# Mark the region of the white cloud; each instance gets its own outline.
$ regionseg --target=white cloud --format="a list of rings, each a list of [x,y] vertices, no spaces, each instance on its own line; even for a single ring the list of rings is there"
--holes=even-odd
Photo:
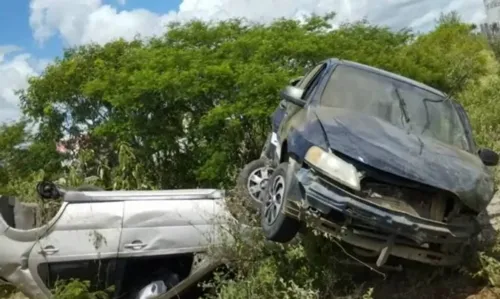
[[[459,13],[465,21],[473,23],[480,23],[485,20],[486,16],[483,0],[455,0],[451,1],[443,0],[437,0],[432,3],[433,7],[429,2],[429,9],[425,10],[423,14],[421,12],[418,17],[414,12],[415,17],[412,20],[409,25],[425,31],[432,29],[434,22],[439,16],[441,12],[459,11]]]
[[[104,5],[87,17],[87,21],[81,35],[76,38],[76,44],[82,44],[90,42],[105,43],[115,38],[120,37],[124,38],[128,40],[132,39],[138,34],[145,36],[149,36],[158,35],[162,33],[169,19],[176,15],[173,13],[170,15],[161,16],[144,9],[138,9],[130,11],[118,11],[114,8],[108,5]]]
[[[26,88],[27,86],[27,79],[29,76],[36,75],[37,71],[33,64],[37,62],[33,60],[30,54],[24,53],[18,54],[10,58],[6,58],[6,55],[12,54],[21,50],[18,46],[8,45],[6,46],[0,46],[0,123],[13,121],[18,119],[20,117],[19,100],[15,93],[16,90]]]
[[[104,5],[101,0],[76,0],[72,1],[60,0],[32,0],[30,4],[30,24],[32,28],[34,37],[38,42],[42,43],[56,35],[60,36],[65,43],[71,46],[92,42],[105,43],[117,38],[122,37],[126,39],[131,39],[138,34],[145,36],[149,36],[161,33],[165,24],[165,20],[175,16],[175,12],[165,15],[159,15],[144,9],[126,10],[120,11],[109,5]]]
[[[20,50],[21,48],[15,45],[2,45],[4,46],[0,46],[0,63],[4,61],[5,60],[5,56],[10,53],[15,52]]]
[[[372,22],[398,28],[411,25],[417,29],[424,30],[430,29],[441,12],[456,10],[468,21],[478,22],[484,18],[484,6],[481,0],[297,0],[293,1],[285,0],[183,0],[178,11],[165,14],[158,14],[144,9],[124,10],[119,10],[98,0],[32,0],[30,22],[35,38],[41,43],[56,35],[60,36],[68,45],[75,45],[93,42],[104,43],[119,37],[131,39],[138,34],[145,36],[151,36],[161,33],[168,21],[179,21],[197,18],[205,20],[224,19],[235,17],[244,17],[252,20],[266,22],[278,17],[294,17],[299,18],[305,14],[314,13],[321,14],[328,11],[333,11],[337,12],[336,22],[358,20],[366,17]]]
[[[30,2],[31,15],[29,20],[32,28],[34,37],[37,41],[42,42],[47,40],[57,34],[61,35],[69,44],[74,44],[78,42],[83,34],[88,22],[88,16],[101,7],[101,0],[76,0],[72,1],[60,0],[34,0]]]

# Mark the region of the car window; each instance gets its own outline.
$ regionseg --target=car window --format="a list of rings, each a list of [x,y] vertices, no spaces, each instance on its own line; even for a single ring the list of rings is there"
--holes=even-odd
[[[325,64],[319,64],[309,71],[304,77],[297,85],[297,87],[304,89],[306,89],[311,82],[314,78],[315,76],[320,70],[324,65]]]
[[[11,227],[15,227],[14,206],[9,203],[9,198],[5,196],[0,196],[0,215],[7,225]]]
[[[463,125],[453,104],[442,96],[431,92],[420,87],[375,73],[344,65],[339,65],[330,78],[321,99],[321,105],[348,109],[377,117],[389,122],[396,126],[407,129],[416,134],[428,136],[469,151],[469,146]],[[400,106],[399,95],[404,101],[409,122],[406,124],[404,112]]]
[[[59,262],[45,263],[39,265],[39,273],[44,275],[40,275],[46,284],[47,288],[52,289],[56,288],[56,283],[61,280],[66,281],[73,279],[78,279],[82,281],[88,281],[90,284],[89,288],[91,292],[101,291],[115,285],[116,272],[115,274],[116,261],[115,259],[101,258],[102,259],[86,260],[74,260],[68,259],[67,261]]]
[[[320,78],[322,73],[326,67],[326,64],[323,64],[319,66],[312,78],[306,87],[302,98],[305,100],[309,100],[308,99],[311,95],[315,89],[318,84]]]

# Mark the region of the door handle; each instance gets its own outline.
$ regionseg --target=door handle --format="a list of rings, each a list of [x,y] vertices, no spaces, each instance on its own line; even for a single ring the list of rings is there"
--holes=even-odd
[[[148,245],[141,242],[143,241],[137,240],[136,240],[131,243],[125,244],[124,247],[125,248],[127,249],[138,250],[142,249]]]
[[[47,245],[38,252],[39,254],[46,255],[51,255],[56,253],[60,250],[51,245]]]

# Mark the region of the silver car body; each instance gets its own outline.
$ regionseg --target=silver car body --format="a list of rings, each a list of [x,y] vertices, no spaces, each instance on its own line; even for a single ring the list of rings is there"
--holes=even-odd
[[[18,287],[20,291],[31,298],[50,298],[50,292],[40,275],[39,265],[68,261],[171,255],[185,253],[203,253],[212,245],[222,242],[220,231],[217,226],[231,217],[224,205],[224,191],[213,189],[187,189],[183,190],[66,192],[63,202],[56,216],[44,226],[28,230],[21,230],[11,227],[0,216],[0,276]]]

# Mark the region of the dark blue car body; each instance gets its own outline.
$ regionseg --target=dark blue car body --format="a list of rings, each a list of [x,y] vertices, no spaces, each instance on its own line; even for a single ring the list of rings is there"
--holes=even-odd
[[[390,236],[395,236],[397,244],[411,251],[399,255],[424,262],[447,265],[455,263],[456,259],[447,256],[445,247],[450,244],[464,244],[480,231],[475,216],[487,206],[494,194],[494,183],[492,173],[479,158],[467,114],[460,104],[450,99],[465,130],[468,149],[460,149],[435,139],[406,132],[376,117],[347,109],[322,107],[320,101],[326,85],[338,65],[344,65],[388,77],[392,80],[409,84],[446,98],[444,93],[426,85],[386,71],[353,62],[334,59],[329,59],[317,65],[303,80],[311,79],[304,86],[304,108],[282,100],[272,115],[272,131],[264,154],[275,166],[292,158],[299,165],[289,179],[290,192],[287,213],[301,219],[304,208],[323,219],[322,223],[342,226],[350,228],[350,243],[362,247],[352,233],[356,231],[365,237],[371,234],[371,238],[383,243]],[[391,187],[414,191],[420,202],[425,201],[426,194],[443,194],[447,199],[445,207],[440,207],[446,217],[442,219],[434,219],[429,215],[417,215],[398,210],[396,200],[390,204],[368,199],[361,193],[343,187],[309,165],[304,160],[306,153],[313,145],[332,152],[365,173],[365,181],[377,187]],[[441,249],[433,251],[422,250],[424,245]],[[433,210],[431,198],[428,198],[429,209]],[[350,224],[346,226],[347,218]]]

